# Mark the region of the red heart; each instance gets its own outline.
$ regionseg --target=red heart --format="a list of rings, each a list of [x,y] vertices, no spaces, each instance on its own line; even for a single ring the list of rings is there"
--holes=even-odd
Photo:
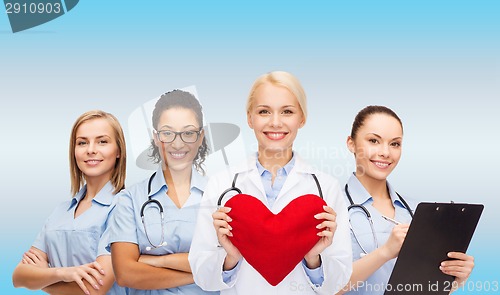
[[[239,250],[248,263],[254,267],[271,285],[276,286],[293,270],[320,238],[317,234],[319,231],[316,227],[321,221],[314,218],[314,214],[324,212],[323,206],[327,204],[320,197],[310,194],[298,197],[290,202],[282,211],[275,215],[259,200],[252,196],[244,194],[238,194],[226,202],[225,206],[232,208],[228,215],[232,218],[231,224],[233,236],[229,238]]]

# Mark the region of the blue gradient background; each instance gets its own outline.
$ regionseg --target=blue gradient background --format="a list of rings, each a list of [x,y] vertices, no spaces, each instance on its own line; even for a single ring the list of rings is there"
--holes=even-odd
[[[421,201],[446,201],[483,203],[485,209],[468,252],[476,257],[476,266],[470,279],[473,283],[498,282],[499,206],[498,178],[500,135],[500,1],[244,1],[82,1],[70,12],[51,22],[24,32],[12,34],[4,8],[0,10],[0,117],[2,162],[0,166],[1,228],[2,232],[0,282],[1,294],[31,294],[38,293],[12,287],[11,275],[23,252],[29,248],[44,221],[56,204],[69,197],[69,175],[67,150],[70,128],[77,116],[90,109],[98,108],[114,113],[126,129],[128,116],[136,107],[170,89],[195,85],[209,121],[239,124],[248,153],[255,147],[252,131],[247,127],[244,106],[248,90],[257,75],[273,70],[285,70],[294,73],[302,82],[309,98],[309,119],[296,141],[295,148],[314,165],[344,181],[353,169],[353,160],[344,144],[356,112],[368,104],[388,105],[403,119],[405,130],[403,159],[390,179],[399,192]],[[131,184],[150,174],[134,166],[134,161],[130,158],[127,184]],[[496,292],[481,292],[473,287],[474,293],[492,294]]]

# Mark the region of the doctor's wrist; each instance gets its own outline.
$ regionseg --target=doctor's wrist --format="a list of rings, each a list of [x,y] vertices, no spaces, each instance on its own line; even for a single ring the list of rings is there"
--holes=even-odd
[[[236,257],[229,255],[227,255],[224,261],[223,266],[223,271],[229,271],[235,268],[242,257]]]
[[[311,257],[306,256],[304,259],[306,263],[307,268],[311,269],[315,269],[321,266],[321,256],[319,255],[315,255]]]

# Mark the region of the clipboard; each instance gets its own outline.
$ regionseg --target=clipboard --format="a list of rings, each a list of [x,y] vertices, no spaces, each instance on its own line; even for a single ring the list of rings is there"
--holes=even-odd
[[[418,205],[401,249],[384,294],[449,294],[455,277],[443,274],[439,268],[441,261],[448,260],[447,253],[453,251],[466,252],[484,208],[483,204],[435,203],[424,203]]]

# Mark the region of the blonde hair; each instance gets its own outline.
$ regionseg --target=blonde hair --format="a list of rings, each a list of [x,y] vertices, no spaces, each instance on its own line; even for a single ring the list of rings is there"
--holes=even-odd
[[[247,100],[246,109],[247,113],[249,113],[253,106],[254,95],[257,88],[263,84],[269,83],[275,86],[283,87],[290,91],[296,98],[298,102],[304,117],[304,123],[307,118],[307,100],[305,92],[302,86],[297,78],[291,74],[287,72],[283,71],[274,71],[262,75],[256,79],[251,89]]]
[[[75,122],[72,128],[70,138],[69,153],[71,188],[71,192],[74,197],[85,183],[84,175],[77,165],[75,156],[76,134],[79,127],[85,122],[95,119],[105,119],[109,124],[113,130],[120,157],[116,161],[113,173],[111,177],[111,182],[114,188],[113,194],[118,193],[124,186],[126,174],[126,145],[123,131],[119,122],[112,114],[99,110],[92,110],[81,115]]]

